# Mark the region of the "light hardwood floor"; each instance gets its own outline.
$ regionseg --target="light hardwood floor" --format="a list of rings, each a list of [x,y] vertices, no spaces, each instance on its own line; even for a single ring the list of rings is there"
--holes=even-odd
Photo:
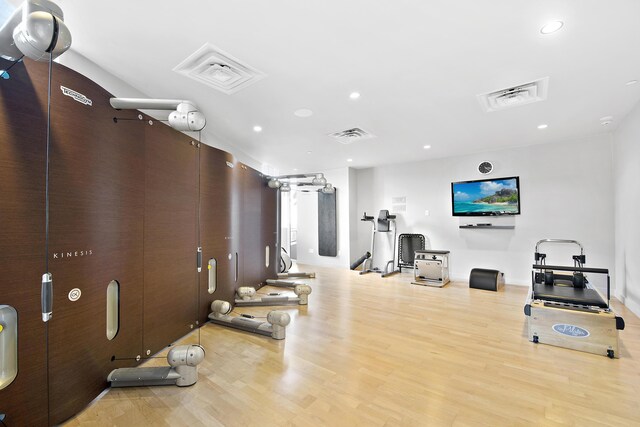
[[[614,308],[626,320],[626,330],[621,331],[621,359],[616,359],[530,342],[526,339],[523,309],[527,288],[508,285],[498,293],[469,289],[467,283],[453,283],[442,289],[412,285],[409,272],[384,279],[375,274],[362,276],[347,270],[300,266],[303,271],[317,271],[317,279],[303,279],[314,287],[307,307],[286,308],[292,317],[286,340],[280,341],[206,323],[200,330],[200,340],[206,351],[206,359],[200,366],[198,384],[187,388],[168,387],[115,389],[109,391],[65,426],[462,426],[561,425],[594,426],[610,425],[623,426],[640,425],[640,320],[618,303]],[[240,313],[265,315],[271,308],[237,308]],[[196,332],[186,339],[191,343],[199,336]]]

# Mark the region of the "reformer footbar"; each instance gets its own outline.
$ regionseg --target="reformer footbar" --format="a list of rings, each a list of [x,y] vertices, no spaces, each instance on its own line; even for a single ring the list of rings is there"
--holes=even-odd
[[[610,307],[610,278],[608,269],[583,267],[586,260],[582,245],[575,240],[545,239],[537,242],[534,258],[536,262],[533,266],[531,286],[524,309],[527,320],[529,341],[544,343],[607,356],[611,358],[619,358],[619,340],[618,331],[625,328],[624,320],[616,315]],[[540,253],[539,248],[542,243],[574,244],[580,246],[580,255],[572,255],[574,266],[546,265],[546,254]],[[597,276],[606,277],[606,298],[593,286],[594,280]]]
[[[286,335],[286,327],[290,322],[291,319],[288,313],[281,311],[270,311],[266,317],[266,321],[261,321],[249,318],[241,317],[229,316],[232,310],[232,306],[229,302],[220,300],[215,300],[211,305],[212,312],[208,316],[211,322],[216,324],[271,337],[278,340],[284,339]]]
[[[271,306],[294,305],[308,305],[308,296],[312,291],[310,285],[298,284],[294,288],[295,297],[277,294],[266,295],[256,298],[256,290],[252,287],[239,287],[236,293],[237,297],[235,301],[236,306]]]

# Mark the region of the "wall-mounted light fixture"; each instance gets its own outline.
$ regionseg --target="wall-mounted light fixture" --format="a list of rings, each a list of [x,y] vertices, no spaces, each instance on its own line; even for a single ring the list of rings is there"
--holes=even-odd
[[[28,0],[15,10],[9,19],[0,29],[0,57],[12,61],[18,61],[24,56],[37,61],[48,61],[55,58],[65,52],[71,45],[72,39],[71,34],[64,22],[64,16],[61,8],[49,0]]]

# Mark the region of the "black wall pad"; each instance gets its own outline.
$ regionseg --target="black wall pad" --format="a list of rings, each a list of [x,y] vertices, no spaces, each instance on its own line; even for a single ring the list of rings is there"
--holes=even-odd
[[[337,231],[336,200],[337,188],[336,191],[328,194],[320,192],[318,194],[318,239],[319,255],[324,256],[329,256],[333,257],[337,256]]]

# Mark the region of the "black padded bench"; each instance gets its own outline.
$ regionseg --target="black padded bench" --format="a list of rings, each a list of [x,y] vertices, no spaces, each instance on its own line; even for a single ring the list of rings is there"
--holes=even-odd
[[[471,270],[469,281],[469,287],[479,289],[494,291],[498,291],[504,284],[504,274],[497,270],[477,268]]]

